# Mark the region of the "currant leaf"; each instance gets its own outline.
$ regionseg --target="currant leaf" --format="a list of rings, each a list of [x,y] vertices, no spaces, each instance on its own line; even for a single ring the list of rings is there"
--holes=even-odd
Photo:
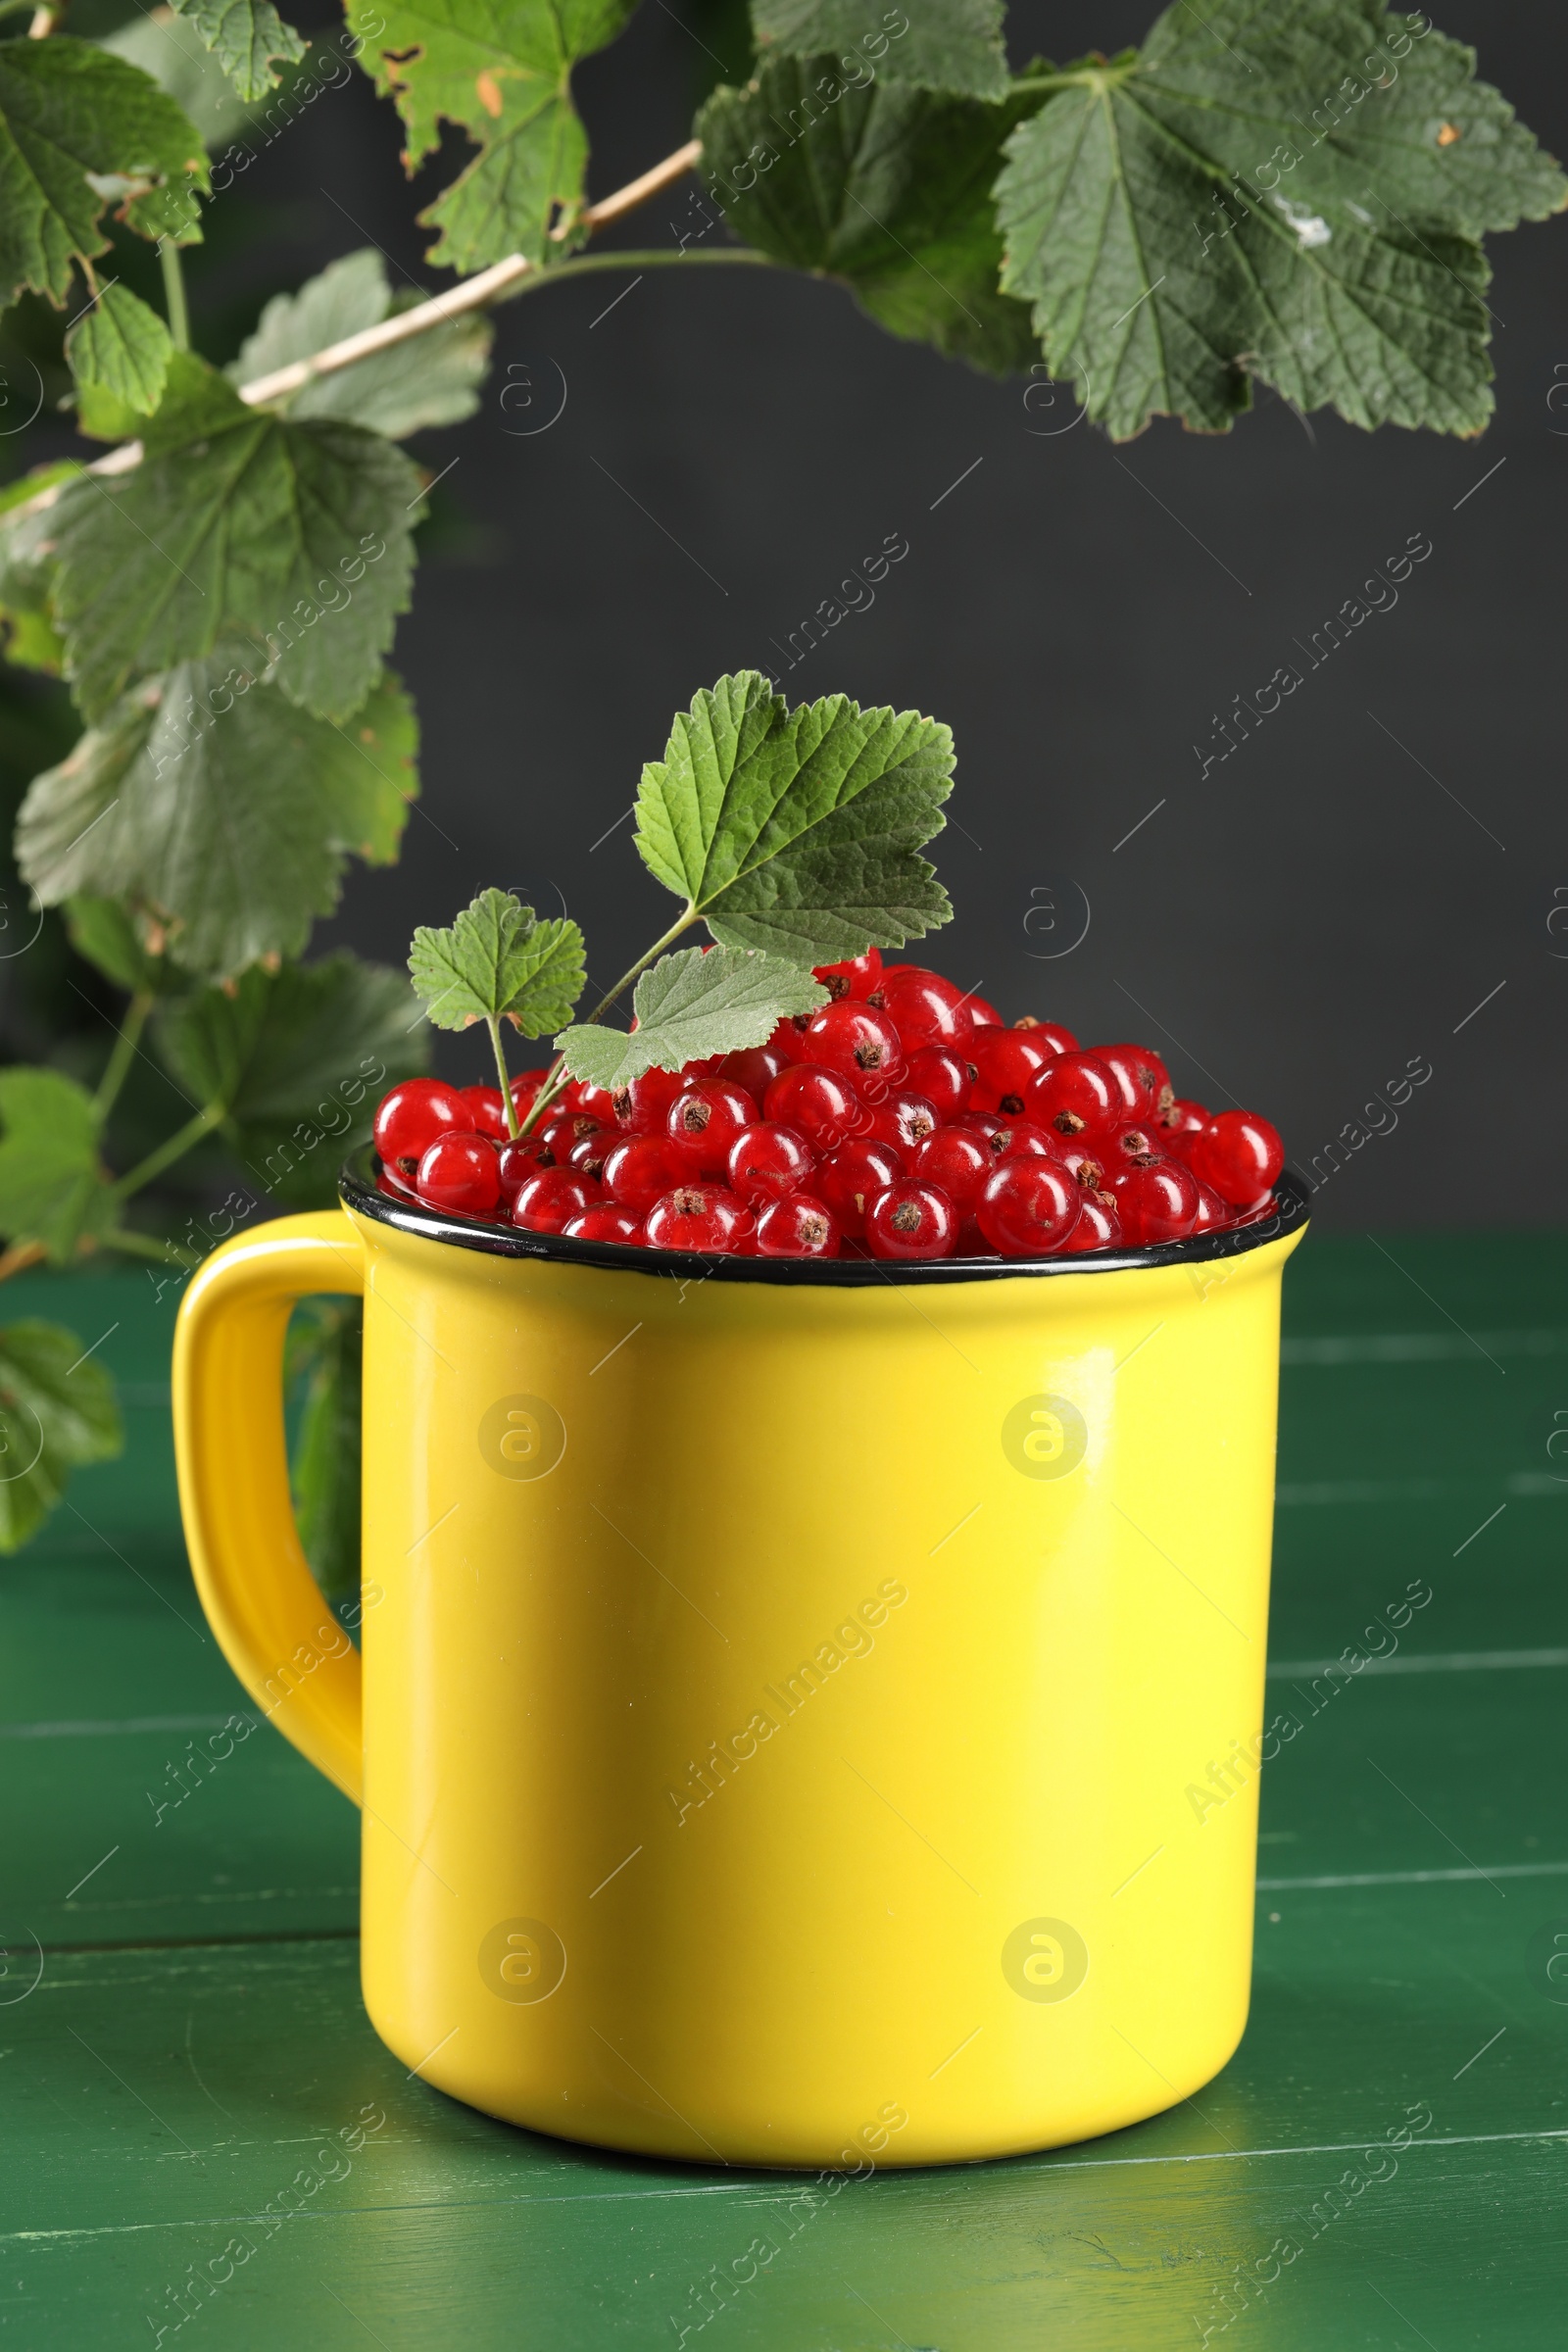
[[[77,702],[88,720],[99,721],[135,678],[213,652],[221,640],[249,641],[252,669],[269,669],[284,697],[322,719],[346,720],[370,690],[410,594],[413,564],[411,514],[421,499],[417,469],[380,436],[328,418],[292,421],[247,407],[223,378],[187,354],[174,354],[163,402],[143,432],[143,463],[111,480],[81,477],[62,489],[50,535],[57,551],[54,601]]]
[[[358,1596],[361,1566],[361,1456],[363,1367],[363,1305],[359,1299],[319,1298],[304,1302],[289,1329],[284,1373],[298,1407],[298,1424],[290,1460],[291,1493],[301,1544],[315,1579],[329,1602]]]
[[[422,428],[455,424],[474,413],[491,347],[492,329],[487,318],[470,313],[411,341],[308,383],[285,403],[290,417],[334,416],[396,439]],[[380,254],[369,248],[340,259],[294,293],[275,296],[226,373],[236,385],[255,380],[384,319],[407,304],[391,290]]]
[[[263,98],[278,78],[273,62],[296,63],[306,55],[306,44],[296,30],[282,21],[270,0],[172,0],[174,11],[198,32],[208,49],[213,53],[242,98],[251,101]]]
[[[101,389],[137,416],[150,415],[159,405],[174,348],[166,323],[123,285],[113,284],[105,288],[66,336],[65,350],[78,387]]]
[[[1008,134],[1038,101],[1026,95],[994,105],[876,82],[858,86],[842,80],[832,57],[771,59],[746,90],[720,88],[698,117],[705,174],[734,232],[784,265],[835,277],[888,329],[1001,374],[1027,368],[1037,353],[1029,309],[998,289],[1002,248],[991,195]]]
[[[133,994],[161,995],[189,987],[189,976],[179,972],[167,956],[150,947],[144,934],[145,927],[119,899],[79,896],[66,902],[67,928],[73,948],[117,985]]]
[[[79,895],[121,898],[155,923],[180,966],[201,977],[228,978],[262,957],[300,953],[315,917],[335,907],[349,853],[380,864],[394,859],[416,782],[416,726],[412,706],[390,672],[344,726],[310,717],[245,669],[242,652],[227,648],[206,662],[181,664],[124,696],[58,766],[33,779],[18,819],[16,850],[19,866],[46,906]]]
[[[899,8],[883,8],[874,0],[753,0],[753,23],[760,47],[798,56],[840,51],[845,69],[864,58],[883,81],[982,98],[1000,98],[1008,84],[1003,31],[1004,0],[903,0]]]
[[[13,1066],[0,1070],[0,1234],[8,1242],[38,1242],[54,1264],[67,1260],[83,1231],[101,1230],[113,1220],[98,1151],[100,1122],[90,1095],[76,1081],[53,1069]]]
[[[540,262],[568,249],[549,234],[559,207],[568,223],[581,208],[588,143],[568,92],[572,65],[616,37],[633,11],[635,0],[385,0],[379,31],[367,39],[359,62],[396,105],[406,126],[405,160],[411,174],[441,143],[443,122],[458,125],[479,150],[461,174],[419,218],[439,233],[428,257],[447,269],[471,270],[519,251]]]
[[[0,1328],[0,1552],[14,1553],[61,1499],[71,1470],[116,1456],[122,1446],[122,1428],[112,1378],[87,1351],[88,1344],[64,1326],[28,1319]]]
[[[703,916],[715,939],[731,947],[762,949],[806,967],[860,954],[869,946],[898,947],[951,918],[951,904],[919,849],[941,829],[954,764],[951,729],[911,711],[864,710],[842,694],[791,710],[759,672],[739,672],[706,691],[675,720],[663,760],[645,766],[638,800],[637,846],[651,871]]]
[[[572,1076],[609,1089],[619,1088],[654,1067],[677,1072],[687,1061],[762,1045],[782,1018],[814,1010],[828,1000],[827,991],[794,963],[764,953],[719,946],[706,952],[696,948],[664,956],[639,978],[632,998],[637,1029],[626,1033],[586,1022],[564,1029],[554,1041]]]
[[[93,44],[58,35],[47,40],[0,42],[0,298],[8,302],[27,288],[63,305],[71,287],[73,263],[100,255],[109,244],[100,220],[112,201],[143,234],[171,233],[181,243],[200,237],[194,192],[209,188],[209,170],[199,135],[178,107],[143,72]]]
[[[1200,14],[1180,0],[1155,24],[1143,51],[1067,69],[1072,80],[1012,133],[996,194],[1006,249],[1003,288],[1029,301],[1052,373],[1072,379],[1090,416],[1125,438],[1164,412],[1203,430],[1225,429],[1250,403],[1253,378],[1268,382],[1303,410],[1328,405],[1363,428],[1387,422],[1471,434],[1492,415],[1483,233],[1562,209],[1568,184],[1495,91],[1475,79],[1473,51],[1363,0],[1220,0]]]
[[[388,967],[366,962],[344,951],[310,965],[285,964],[275,972],[254,967],[228,988],[207,988],[159,1009],[152,1034],[158,1054],[181,1086],[197,1102],[222,1106],[221,1132],[254,1182],[277,1203],[295,1207],[330,1202],[343,1158],[369,1139],[375,1104],[386,1086],[423,1069],[428,1040],[408,981]]]
[[[4,628],[4,657],[13,663],[59,675],[64,667],[65,648],[56,626],[51,599],[54,571],[54,518],[51,507],[34,508],[30,503],[40,493],[76,477],[82,469],[73,461],[61,461],[20,477],[0,490],[0,623]]]
[[[140,13],[100,37],[100,45],[149,75],[178,105],[196,130],[210,155],[221,148],[248,119],[249,107],[188,18],[160,11]]]
[[[539,919],[512,894],[492,888],[481,893],[445,931],[422,926],[415,930],[409,965],[416,991],[433,1025],[456,1030],[481,1019],[506,1018],[530,1039],[547,1034],[566,1022],[585,982],[584,942],[579,926],[568,918]]]

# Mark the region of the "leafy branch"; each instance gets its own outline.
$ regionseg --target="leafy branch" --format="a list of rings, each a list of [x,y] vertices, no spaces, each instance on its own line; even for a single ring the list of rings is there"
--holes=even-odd
[[[930,720],[835,698],[791,710],[754,671],[699,695],[640,782],[636,841],[646,866],[677,900],[676,917],[581,1019],[582,935],[495,891],[415,944],[415,983],[347,956],[301,963],[353,860],[395,860],[417,788],[417,718],[389,660],[411,590],[427,470],[398,445],[472,414],[489,363],[492,307],[596,271],[785,268],[845,289],[883,329],[1001,376],[1045,367],[1114,438],[1165,413],[1200,430],[1228,429],[1261,384],[1352,420],[1477,432],[1492,414],[1485,237],[1563,208],[1568,184],[1458,42],[1376,0],[1176,0],[1134,51],[1008,71],[1004,0],[752,0],[757,72],[710,97],[680,147],[595,202],[572,72],[619,35],[636,0],[389,0],[334,42],[399,114],[407,172],[458,156],[422,217],[450,289],[408,300],[365,250],[268,304],[236,360],[220,369],[199,352],[180,254],[200,242],[223,129],[283,102],[321,55],[265,0],[180,0],[163,37],[82,38],[0,0],[0,300],[54,307],[82,447],[0,490],[0,641],[8,661],[67,683],[83,731],[31,778],[17,824],[19,871],[123,1003],[94,1086],[59,1068],[0,1070],[0,1274],[116,1250],[175,1281],[220,1233],[188,1217],[183,1240],[150,1228],[230,1169],[241,1175],[227,1218],[330,1198],[337,1163],[368,1132],[373,1091],[423,1063],[429,1028],[483,1024],[503,1083],[506,1031],[554,1039],[555,1058],[518,1131],[534,1127],[572,1077],[598,1084],[742,1045],[815,1000],[812,966],[921,936],[951,911],[922,850],[941,827],[953,746]],[[356,1342],[339,1308],[311,1342],[308,1514],[342,1574],[352,1517],[322,1465],[340,1467]],[[587,250],[595,238],[696,172],[701,226],[668,246]],[[57,1399],[34,1518],[0,1491],[0,1548],[22,1538],[96,1437]],[[126,1112],[149,1084],[171,1104],[160,1123]],[[0,1333],[0,1438],[17,1385]]]

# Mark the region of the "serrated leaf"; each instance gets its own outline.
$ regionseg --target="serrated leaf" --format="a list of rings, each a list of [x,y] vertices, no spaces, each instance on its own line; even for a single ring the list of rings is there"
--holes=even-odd
[[[290,1326],[285,1362],[286,1378],[300,1412],[290,1461],[291,1492],[301,1544],[315,1579],[329,1602],[357,1596],[361,1570],[363,1305],[360,1299],[324,1298],[304,1301]]]
[[[760,673],[742,671],[698,694],[689,712],[677,715],[663,760],[644,767],[638,802],[637,846],[651,871],[704,916],[714,939],[738,948],[763,949],[807,967],[863,953],[868,946],[897,947],[951,919],[951,904],[919,849],[941,829],[954,764],[951,729],[911,711],[865,710],[842,694],[791,710]]]
[[[121,898],[162,928],[179,964],[203,977],[229,977],[262,957],[300,953],[315,918],[335,906],[349,853],[382,864],[394,859],[416,781],[416,725],[411,705],[390,672],[343,727],[308,716],[267,683],[248,683],[242,651],[227,648],[208,662],[184,664],[135,689],[80,739],[66,760],[33,780],[18,819],[18,863],[46,906],[78,895]]]
[[[194,191],[209,187],[208,166],[199,135],[177,106],[148,76],[122,59],[88,43],[58,35],[44,41],[0,41],[0,298],[9,301],[26,287],[62,304],[69,293],[74,260],[94,258],[109,245],[99,221],[111,202],[144,234],[172,233],[181,243],[200,237]]]
[[[286,964],[274,973],[252,967],[233,987],[205,989],[159,1009],[153,1026],[157,1051],[192,1099],[225,1105],[221,1131],[252,1179],[281,1205],[304,1206],[331,1200],[343,1158],[368,1140],[376,1102],[386,1086],[426,1066],[427,1037],[414,994],[402,975],[342,951],[309,966]]]
[[[1219,0],[1200,14],[1180,1],[1157,21],[1142,53],[1068,69],[1078,78],[1011,135],[996,197],[1007,250],[1003,287],[1029,300],[1052,373],[1073,379],[1090,415],[1122,438],[1164,412],[1202,429],[1227,429],[1261,378],[1304,410],[1331,404],[1350,421],[1479,431],[1492,411],[1482,232],[1561,209],[1568,185],[1495,91],[1473,80],[1473,52],[1352,0]]]
[[[40,492],[76,477],[81,468],[69,460],[42,467],[6,485],[0,493],[0,623],[5,624],[4,654],[12,663],[59,675],[63,667],[66,649],[56,627],[51,600],[55,521],[52,507],[18,513],[11,510],[26,506]]]
[[[608,1089],[619,1088],[654,1067],[677,1071],[689,1060],[760,1046],[782,1018],[811,1011],[828,1001],[827,991],[798,965],[768,954],[716,946],[710,950],[692,949],[664,956],[639,978],[632,998],[637,1029],[625,1033],[591,1023],[575,1024],[554,1040],[572,1075]]]
[[[1001,97],[1008,84],[1003,29],[1004,0],[903,0],[897,9],[886,8],[877,0],[753,0],[752,16],[759,46],[797,56],[839,53],[846,67],[863,60],[882,81],[988,99]]]
[[[42,1244],[52,1263],[61,1263],[71,1255],[81,1232],[101,1229],[111,1221],[98,1151],[100,1123],[89,1093],[73,1079],[49,1068],[11,1066],[0,1070],[0,1237],[9,1242],[33,1241]]]
[[[476,1020],[505,1017],[530,1039],[549,1033],[566,1021],[585,982],[584,944],[579,926],[567,917],[541,921],[512,894],[492,888],[483,892],[444,930],[421,926],[415,930],[408,966],[431,1023],[457,1031]]]
[[[718,89],[698,118],[705,172],[737,236],[792,267],[828,274],[850,286],[865,309],[889,329],[999,373],[1028,369],[1036,349],[1028,307],[998,291],[1002,249],[991,193],[1009,131],[1036,101],[1025,96],[995,106],[878,83],[856,89],[842,81],[830,57],[773,59],[746,90]]]
[[[159,406],[174,348],[166,323],[126,288],[117,283],[106,286],[65,338],[65,352],[78,386],[100,389],[139,416],[151,414]]]
[[[249,108],[192,24],[186,19],[163,8],[139,15],[99,37],[99,45],[150,75],[183,112],[210,152],[220,147],[246,120]]]
[[[189,978],[172,966],[167,955],[152,951],[145,936],[146,919],[139,919],[119,900],[81,896],[66,901],[67,929],[73,948],[116,984],[133,994],[164,995],[189,986]]]
[[[396,104],[407,129],[405,160],[411,174],[441,143],[443,122],[463,128],[479,151],[443,194],[419,216],[421,223],[440,231],[428,257],[447,269],[472,270],[518,251],[537,261],[560,257],[568,247],[549,236],[558,208],[569,221],[580,208],[588,143],[568,93],[571,67],[618,35],[636,0],[384,0],[378,33],[367,38],[359,61]]]
[[[112,1378],[86,1350],[88,1344],[68,1328],[42,1321],[25,1319],[0,1329],[0,1552],[15,1552],[61,1498],[71,1469],[114,1457],[122,1447],[122,1430]]]
[[[171,0],[176,14],[192,25],[245,100],[260,100],[279,78],[272,62],[296,63],[306,55],[306,45],[298,33],[281,20],[270,0]]]
[[[143,433],[143,463],[113,479],[81,478],[64,488],[54,511],[55,605],[78,706],[97,722],[135,678],[210,653],[223,640],[249,641],[252,667],[270,671],[283,696],[320,718],[343,720],[365,701],[409,600],[413,565],[412,512],[421,498],[416,468],[381,437],[331,419],[293,421],[246,407],[222,377],[186,354],[175,354],[165,398]]]
[[[284,403],[289,416],[335,416],[397,439],[419,429],[454,424],[474,413],[489,358],[493,331],[487,318],[470,313],[400,346],[310,382]],[[339,259],[294,293],[279,295],[267,305],[258,326],[226,371],[236,386],[253,381],[381,321],[403,305],[394,298],[380,254],[370,248]]]

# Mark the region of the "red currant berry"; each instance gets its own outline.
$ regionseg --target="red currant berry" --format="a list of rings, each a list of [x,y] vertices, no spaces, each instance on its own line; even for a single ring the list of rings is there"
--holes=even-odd
[[[965,1054],[975,1027],[972,1004],[946,978],[910,965],[884,966],[880,992],[883,1007],[894,1024],[906,1054],[930,1047],[950,1048]]]
[[[1268,1198],[1284,1165],[1284,1148],[1280,1136],[1269,1122],[1245,1109],[1219,1112],[1189,1146],[1188,1158],[1194,1173],[1236,1208],[1248,1208]]]
[[[819,1010],[810,1018],[800,1040],[800,1058],[807,1064],[828,1068],[864,1092],[868,1082],[892,1083],[903,1076],[905,1058],[898,1031],[887,1014],[848,997]]]
[[[967,1004],[976,1028],[1005,1026],[1000,1014],[990,1003],[971,991],[964,1001]]]
[[[878,986],[883,968],[881,953],[874,945],[861,956],[813,969],[813,977],[826,988],[835,1002],[847,999],[864,1002]]]
[[[1013,1027],[1030,1032],[1036,1042],[1045,1045],[1053,1057],[1079,1051],[1079,1042],[1073,1033],[1059,1024],[1044,1021],[1030,1015],[1021,1016]]]
[[[936,1186],[907,1180],[897,1182],[874,1197],[866,1209],[865,1236],[872,1256],[884,1259],[934,1259],[953,1255],[959,1227],[958,1213],[946,1193]]]
[[[599,1182],[603,1181],[604,1169],[609,1153],[622,1141],[616,1128],[600,1126],[583,1136],[570,1147],[563,1163]]]
[[[783,1054],[767,1045],[750,1050],[733,1052],[721,1056],[714,1074],[727,1082],[740,1086],[760,1104],[768,1084],[786,1065]]]
[[[1165,1137],[1156,1120],[1146,1124],[1131,1123],[1119,1126],[1107,1137],[1101,1139],[1106,1168],[1112,1173],[1140,1159],[1165,1157]]]
[[[977,1074],[972,1062],[963,1055],[942,1048],[923,1048],[907,1058],[903,1084],[930,1102],[943,1122],[955,1117],[966,1106]]]
[[[615,1203],[644,1217],[655,1201],[678,1185],[687,1171],[681,1152],[664,1135],[621,1135],[604,1160],[603,1183]]]
[[[580,1142],[601,1132],[600,1122],[585,1112],[552,1113],[547,1115],[529,1140],[536,1140],[541,1147],[541,1165],[566,1165],[573,1148]],[[612,1141],[614,1131],[608,1131]]]
[[[801,1193],[788,1199],[775,1200],[760,1210],[756,1230],[756,1250],[758,1255],[827,1258],[839,1255],[841,1233],[831,1212],[821,1200]]]
[[[750,1211],[732,1193],[715,1184],[682,1183],[661,1198],[647,1214],[645,1233],[649,1247],[728,1254],[739,1253],[743,1241],[750,1239],[756,1228]]]
[[[556,1166],[541,1168],[522,1185],[512,1205],[512,1223],[536,1233],[561,1234],[568,1222],[602,1201],[601,1187],[591,1179],[573,1169]]]
[[[1236,1220],[1237,1211],[1206,1184],[1199,1180],[1199,1209],[1191,1231],[1195,1234],[1227,1228]]]
[[[993,1130],[988,1140],[993,1161],[1023,1157],[1060,1159],[1059,1141],[1054,1134],[1023,1118],[1010,1118]]]
[[[1003,1147],[994,1140],[998,1137],[1010,1133],[1011,1123],[1002,1112],[966,1110],[950,1123],[966,1132],[971,1132],[980,1138],[990,1149],[993,1161],[1000,1158]]]
[[[833,1213],[842,1234],[857,1241],[864,1239],[867,1202],[905,1175],[905,1156],[898,1149],[882,1142],[857,1138],[846,1142],[823,1160],[814,1177],[815,1194]]]
[[[1109,1154],[1100,1146],[1089,1147],[1081,1142],[1058,1140],[1055,1145],[1057,1155],[1080,1186],[1091,1191],[1102,1188],[1106,1175]]]
[[[758,1121],[758,1104],[745,1090],[722,1080],[709,1078],[687,1086],[671,1104],[666,1117],[666,1133],[685,1155],[687,1167],[698,1174],[717,1177],[724,1172],[731,1147],[742,1130]]]
[[[994,1156],[984,1136],[956,1125],[940,1128],[918,1147],[910,1158],[910,1174],[917,1183],[936,1186],[948,1196],[961,1215],[967,1218],[994,1164]]]
[[[1191,1170],[1179,1160],[1147,1158],[1119,1170],[1109,1181],[1125,1242],[1139,1247],[1184,1239],[1192,1230],[1199,1210],[1199,1187]]]
[[[810,1015],[798,1015],[782,1017],[766,1042],[765,1051],[778,1056],[782,1067],[792,1066],[800,1060],[800,1041]]]
[[[1077,1224],[1086,1195],[1055,1158],[1016,1157],[1004,1159],[992,1170],[976,1203],[976,1219],[988,1243],[1004,1256],[1044,1256],[1061,1248]]]
[[[473,1131],[470,1108],[459,1092],[434,1079],[407,1080],[387,1093],[376,1109],[373,1131],[375,1147],[382,1161],[412,1179],[423,1155],[439,1135]]]
[[[939,1126],[938,1114],[929,1101],[915,1094],[902,1090],[891,1094],[869,1110],[867,1123],[863,1131],[869,1139],[889,1144],[906,1152],[915,1151]]]
[[[1113,1199],[1106,1194],[1092,1190],[1085,1193],[1078,1222],[1062,1247],[1063,1253],[1076,1253],[1120,1245],[1122,1233]]]
[[[585,1080],[570,1080],[559,1098],[556,1107],[564,1113],[583,1113],[601,1124],[607,1124],[614,1118],[613,1098],[612,1093]]]
[[[867,1114],[853,1088],[842,1078],[827,1069],[797,1064],[786,1068],[767,1088],[762,1104],[762,1116],[768,1121],[790,1127],[805,1137],[818,1153],[826,1154],[866,1126]]]
[[[476,1084],[460,1090],[468,1114],[468,1123],[474,1132],[498,1143],[506,1142],[510,1136],[500,1089]]]
[[[436,1138],[421,1156],[416,1181],[419,1198],[431,1206],[466,1216],[486,1217],[494,1211],[501,1197],[497,1148],[486,1138],[470,1132],[449,1134]]]
[[[1067,1140],[1090,1134],[1099,1136],[1123,1121],[1124,1108],[1119,1082],[1092,1055],[1081,1052],[1064,1054],[1043,1066],[1030,1084],[1025,1106],[1030,1119]]]
[[[1162,1060],[1149,1050],[1135,1045],[1115,1045],[1094,1048],[1094,1056],[1110,1072],[1120,1090],[1123,1116],[1130,1121],[1153,1120],[1174,1099],[1168,1072]]]
[[[643,1237],[643,1218],[632,1210],[610,1202],[593,1205],[567,1221],[563,1230],[567,1238],[631,1245],[639,1244]]]
[[[617,1125],[625,1132],[664,1135],[668,1109],[684,1089],[686,1082],[682,1074],[652,1068],[612,1094],[613,1112]]]
[[[802,1136],[789,1127],[765,1121],[743,1130],[732,1145],[727,1163],[728,1187],[756,1209],[803,1191],[816,1165],[816,1156]]]
[[[998,1110],[1012,1116],[1024,1111],[1028,1086],[1038,1071],[1056,1056],[1033,1032],[998,1026],[977,1028],[966,1051],[977,1074],[969,1095],[970,1107],[979,1110]]]
[[[1205,1106],[1194,1101],[1174,1098],[1161,1114],[1158,1121],[1162,1151],[1173,1155],[1187,1157],[1194,1139],[1208,1126],[1210,1115]]]
[[[525,1139],[510,1141],[500,1149],[498,1164],[501,1199],[510,1205],[525,1183],[542,1168],[557,1164],[536,1134]]]

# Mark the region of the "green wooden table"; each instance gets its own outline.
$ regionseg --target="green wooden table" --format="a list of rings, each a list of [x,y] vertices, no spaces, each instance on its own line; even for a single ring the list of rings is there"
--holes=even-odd
[[[1025,2352],[1192,2346],[1531,2348],[1568,2339],[1568,1986],[1547,1975],[1554,1934],[1568,1953],[1568,1238],[1309,1240],[1289,1277],[1270,1701],[1301,1726],[1265,1776],[1253,2017],[1237,2059],[1199,2098],[1122,2134],[1032,2159],[853,2180],[831,2195],[791,2179],[631,2162],[509,2130],[413,2081],[368,2031],[357,1990],[355,1815],[280,1740],[263,1732],[176,1804],[185,1746],[246,1704],[199,1617],[177,1530],[166,1411],[172,1302],[137,1276],[14,1281],[5,1308],[64,1314],[124,1381],[130,1441],[122,1461],[83,1475],[36,1546],[0,1570],[0,1760],[5,1788],[0,2070],[0,2346],[448,2347],[777,2346],[791,2352]],[[1323,1670],[1415,1584],[1431,1593],[1383,1663],[1329,1681]]]

